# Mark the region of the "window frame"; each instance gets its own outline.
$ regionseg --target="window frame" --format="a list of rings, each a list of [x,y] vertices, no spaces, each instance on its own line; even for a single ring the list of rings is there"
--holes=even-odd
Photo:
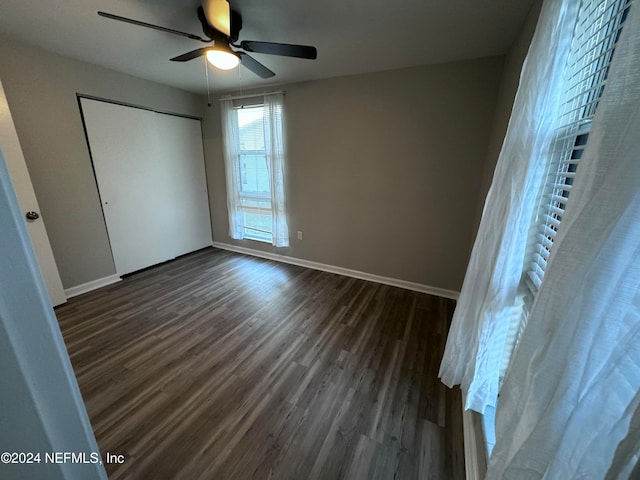
[[[247,215],[256,214],[253,210],[258,210],[262,212],[268,212],[268,214],[258,213],[258,215],[267,216],[272,224],[273,218],[273,210],[271,202],[271,194],[270,190],[266,192],[255,191],[247,192],[243,192],[243,157],[250,155],[259,155],[264,157],[266,166],[267,158],[266,148],[260,150],[252,149],[242,150],[242,128],[240,125],[240,116],[238,115],[238,165],[239,173],[238,177],[240,181],[239,192],[241,207],[243,214],[243,222],[244,226],[243,231],[245,239],[267,243],[273,243],[273,229],[265,230],[258,228],[256,224],[247,221]],[[233,108],[239,111],[246,109],[262,109],[262,128],[264,133],[264,104],[259,104],[243,105]],[[245,205],[245,202],[268,203],[268,208],[256,206]],[[268,167],[267,165],[267,179],[269,185],[271,183],[269,176]]]

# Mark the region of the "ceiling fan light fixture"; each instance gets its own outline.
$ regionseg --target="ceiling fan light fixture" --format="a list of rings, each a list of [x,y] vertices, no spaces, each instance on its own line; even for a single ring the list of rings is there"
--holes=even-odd
[[[206,57],[209,62],[215,67],[224,70],[229,70],[237,67],[239,63],[239,59],[238,55],[233,52],[229,49],[216,48],[214,47],[206,52]]]

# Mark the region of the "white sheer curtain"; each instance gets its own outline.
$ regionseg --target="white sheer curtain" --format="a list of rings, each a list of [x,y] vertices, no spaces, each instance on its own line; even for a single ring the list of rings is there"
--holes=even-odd
[[[267,165],[269,171],[271,199],[273,245],[277,247],[284,247],[289,246],[289,234],[286,213],[285,178],[286,164],[286,137],[284,129],[285,121],[283,103],[284,96],[281,92],[264,96],[264,112],[265,146]]]
[[[593,122],[590,136],[545,276],[504,382],[496,414],[496,441],[487,475],[488,479],[527,479],[531,478],[568,479],[640,478],[640,259],[640,12],[637,4],[632,7],[614,56],[608,82]]]
[[[240,183],[239,147],[238,116],[231,99],[224,99],[220,101],[222,125],[227,194],[227,203],[229,219],[229,236],[234,239],[244,239],[244,218],[240,196],[241,181]]]
[[[487,197],[480,226],[450,330],[439,374],[443,382],[449,386],[460,384],[466,396],[466,407],[483,413],[487,405],[495,405],[498,392],[500,365],[515,298],[522,274],[528,231],[545,171],[545,155],[557,126],[551,119],[558,118],[562,80],[580,2],[573,0],[546,0],[543,6],[534,37],[524,64],[510,122],[496,168],[492,185]]]

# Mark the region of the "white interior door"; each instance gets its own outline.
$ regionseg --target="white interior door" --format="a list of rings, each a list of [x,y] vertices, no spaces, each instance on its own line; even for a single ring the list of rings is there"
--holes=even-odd
[[[40,211],[33,187],[6,98],[4,90],[0,81],[0,144],[18,200],[23,213],[30,212],[35,212],[40,216]],[[32,245],[36,255],[41,273],[53,306],[59,305],[66,302],[66,297],[47,233],[43,219],[40,217],[34,220],[25,220]]]
[[[112,251],[118,275],[130,273],[210,245],[212,241],[200,121],[91,99],[81,98],[83,116]]]

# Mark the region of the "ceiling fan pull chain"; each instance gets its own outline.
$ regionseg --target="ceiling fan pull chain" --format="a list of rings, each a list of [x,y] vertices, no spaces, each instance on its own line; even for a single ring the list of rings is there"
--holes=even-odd
[[[203,60],[205,68],[205,72],[207,87],[207,91],[208,107],[212,107],[211,106],[210,85],[209,80],[208,63],[205,56],[204,58],[203,56]]]

